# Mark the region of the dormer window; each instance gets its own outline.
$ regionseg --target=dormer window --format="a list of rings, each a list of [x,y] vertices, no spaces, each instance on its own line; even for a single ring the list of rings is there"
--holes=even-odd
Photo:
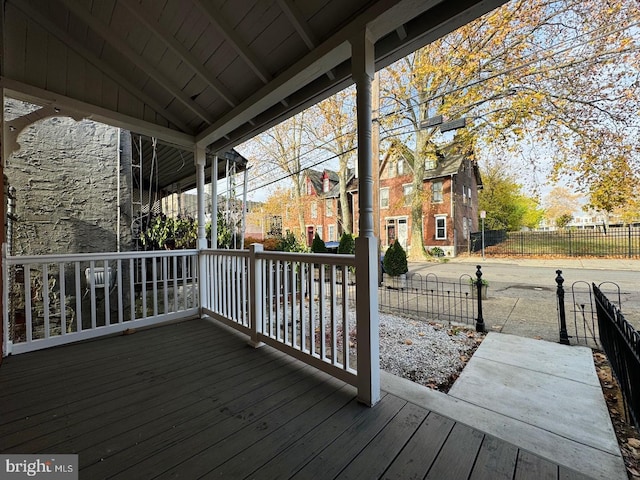
[[[330,188],[330,182],[328,177],[326,175],[323,179],[323,192],[329,192]]]

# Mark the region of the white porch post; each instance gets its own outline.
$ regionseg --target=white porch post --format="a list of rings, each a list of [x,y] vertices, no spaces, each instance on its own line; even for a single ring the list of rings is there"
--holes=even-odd
[[[355,254],[358,279],[356,286],[356,306],[358,350],[357,360],[358,380],[358,400],[366,405],[373,406],[380,400],[379,333],[378,294],[377,240],[374,235],[373,222],[373,167],[377,168],[377,162],[372,157],[372,111],[371,84],[374,74],[374,45],[367,30],[363,30],[352,42],[352,74],[357,88],[357,120],[359,191],[359,235],[356,239],[356,249]]]
[[[197,249],[201,251],[207,248],[207,244],[205,224],[205,174],[206,152],[204,147],[196,146],[195,151],[195,160],[197,172],[197,212],[198,232]],[[209,287],[208,279],[206,276],[206,259],[204,255],[198,255],[199,272],[198,276],[199,288],[199,298],[200,308],[206,305],[207,294]]]
[[[258,340],[258,334],[262,333],[263,312],[262,308],[263,302],[262,296],[263,292],[262,283],[262,260],[256,256],[263,251],[263,244],[250,244],[249,271],[250,290],[249,307],[249,316],[251,332],[251,337],[249,344],[256,349],[264,344]]]
[[[211,198],[212,203],[211,207],[212,207],[211,244],[212,249],[218,249],[217,240],[218,235],[217,228],[218,197],[217,183],[218,177],[218,156],[214,155],[212,163],[212,172],[211,176],[212,188],[211,187],[212,200]]]

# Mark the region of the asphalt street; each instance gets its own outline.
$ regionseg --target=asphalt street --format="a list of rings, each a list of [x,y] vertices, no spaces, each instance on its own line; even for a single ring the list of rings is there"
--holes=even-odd
[[[476,266],[480,264],[484,279],[489,282],[488,297],[483,306],[485,322],[490,330],[553,341],[558,341],[558,327],[556,270],[561,270],[564,283],[568,327],[570,336],[576,336],[593,322],[591,283],[599,285],[609,300],[619,305],[625,317],[631,324],[640,330],[640,259],[535,259],[476,257],[461,256],[444,262],[418,262],[409,264],[409,273],[434,274],[441,280],[459,279],[461,275],[475,276]]]

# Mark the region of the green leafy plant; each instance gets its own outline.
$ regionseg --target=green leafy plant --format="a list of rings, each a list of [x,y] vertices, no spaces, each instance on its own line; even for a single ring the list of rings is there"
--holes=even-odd
[[[287,252],[306,252],[307,248],[297,236],[292,232],[288,231],[284,236],[279,239],[277,250]]]
[[[139,240],[146,250],[175,249],[187,249],[196,247],[197,237],[197,223],[192,217],[184,217],[170,218],[163,214],[152,217],[145,228],[141,232],[139,236]]]
[[[396,241],[387,249],[383,261],[384,271],[391,276],[398,276],[408,272],[407,255],[400,242]]]
[[[311,247],[311,251],[314,253],[327,253],[328,251],[326,247],[325,242],[319,237],[318,233],[316,233],[313,240]]]
[[[469,277],[469,284],[473,286],[477,285],[477,278],[475,278],[471,277],[470,279]],[[481,284],[484,286],[488,286],[489,284],[489,282],[487,280],[483,279],[481,279]]]
[[[429,254],[434,257],[443,257],[444,255],[444,251],[442,248],[438,247],[434,247],[429,250]]]
[[[346,232],[342,234],[337,251],[338,254],[355,254],[355,241],[354,236]]]

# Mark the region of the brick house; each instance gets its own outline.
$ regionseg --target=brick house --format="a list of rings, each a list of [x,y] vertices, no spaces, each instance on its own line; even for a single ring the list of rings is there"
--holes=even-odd
[[[305,191],[306,196],[303,203],[305,224],[305,236],[308,246],[310,246],[316,233],[326,242],[339,241],[344,229],[341,212],[341,206],[339,188],[339,176],[337,172],[325,169],[321,171],[309,169],[304,172]],[[349,169],[347,186],[351,184],[355,179],[354,171]],[[353,202],[351,198],[352,194],[348,192],[349,208],[353,215]]]
[[[440,155],[437,161],[427,163],[423,186],[424,196],[422,222],[424,245],[427,250],[439,246],[448,257],[467,251],[470,232],[478,230],[478,190],[482,188],[481,176],[476,162],[460,154]],[[393,158],[387,155],[381,162],[379,198],[380,204],[379,228],[382,248],[386,248],[397,239],[405,248],[410,249],[411,215],[410,198],[412,187],[412,173],[402,158]],[[338,241],[344,230],[341,217],[338,173],[326,170],[306,170],[304,179],[306,196],[303,203],[307,242],[310,246],[316,231],[325,242]],[[350,212],[358,212],[358,198],[357,179],[350,170],[347,188]],[[356,213],[352,217],[353,226],[352,231],[357,232],[358,219]]]
[[[437,160],[427,162],[423,185],[424,196],[422,222],[424,245],[427,250],[438,246],[448,257],[467,250],[469,233],[478,229],[478,190],[483,187],[477,163],[461,154],[439,155]],[[396,240],[400,241],[404,247],[411,249],[411,214],[412,174],[402,158],[387,158],[383,160],[380,169],[380,235],[382,248],[387,247]]]

